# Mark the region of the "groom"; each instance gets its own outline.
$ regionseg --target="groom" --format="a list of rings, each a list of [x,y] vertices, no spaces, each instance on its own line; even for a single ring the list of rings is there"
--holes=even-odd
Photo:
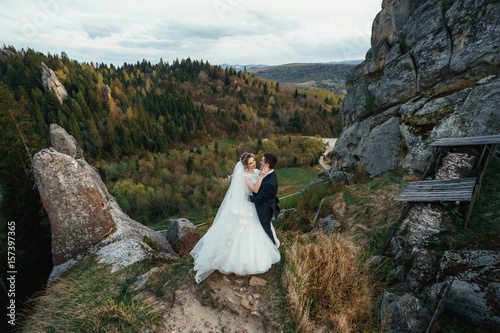
[[[264,177],[262,181],[261,186],[258,192],[252,196],[250,196],[250,200],[255,204],[257,212],[261,225],[276,246],[276,244],[271,228],[271,220],[274,212],[275,219],[279,214],[278,199],[276,196],[278,188],[277,178],[274,169],[277,162],[276,156],[269,153],[265,153],[261,161],[261,173],[263,169],[269,170]]]

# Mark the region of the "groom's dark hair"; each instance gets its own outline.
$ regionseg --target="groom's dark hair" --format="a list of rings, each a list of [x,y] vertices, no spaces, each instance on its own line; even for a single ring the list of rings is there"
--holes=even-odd
[[[265,153],[264,155],[264,159],[266,164],[269,164],[270,169],[274,169],[277,163],[277,159],[275,155],[270,153]]]

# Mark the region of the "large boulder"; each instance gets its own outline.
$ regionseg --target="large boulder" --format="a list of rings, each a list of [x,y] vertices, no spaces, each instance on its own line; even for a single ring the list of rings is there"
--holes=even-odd
[[[52,69],[48,68],[42,61],[41,65],[42,75],[41,80],[42,78],[42,83],[45,91],[55,90],[54,91],[61,105],[63,101],[67,96],[67,92],[64,86],[60,82]]]
[[[113,265],[112,271],[120,269],[145,258],[177,259],[178,256],[164,236],[134,220],[123,212],[102,181],[97,171],[84,160],[70,156],[76,152],[74,138],[58,125],[51,125],[52,145],[64,152],[59,152],[52,148],[40,151],[33,157],[33,167],[36,183],[45,209],[49,216],[52,233],[52,249],[54,266],[49,282],[54,280],[70,267],[87,255],[97,254],[99,260]]]
[[[179,219],[171,219],[169,222],[166,238],[172,246],[175,252],[182,256],[188,255],[200,239],[200,237],[196,227],[193,223],[188,220],[184,218]]]
[[[67,133],[63,128],[56,124],[50,124],[50,135],[52,144],[54,149],[59,152],[70,156],[76,159],[83,159],[83,152],[75,138]]]
[[[36,182],[44,208],[47,212],[50,220],[52,235],[52,253],[54,265],[58,265],[74,257],[116,230],[116,225],[112,218],[108,201],[102,189],[93,182],[91,177],[84,171],[79,161],[65,154],[58,152],[53,149],[45,149],[34,155],[33,168]]]

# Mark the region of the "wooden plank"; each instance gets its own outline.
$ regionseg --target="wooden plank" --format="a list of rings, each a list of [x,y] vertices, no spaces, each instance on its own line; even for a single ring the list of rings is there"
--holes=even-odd
[[[430,202],[443,201],[471,201],[474,189],[478,178],[473,177],[471,178],[466,178],[450,180],[441,180],[419,181],[409,183],[408,185],[394,201]]]
[[[500,144],[500,135],[489,135],[487,136],[466,137],[448,138],[444,138],[438,139],[432,143],[430,143],[430,146],[456,146],[473,145],[496,144]]]
[[[464,197],[433,197],[423,196],[417,197],[417,196],[402,198],[396,198],[395,201],[414,202],[457,202],[455,201],[463,202],[467,202],[471,201],[472,195],[471,193],[471,195]]]

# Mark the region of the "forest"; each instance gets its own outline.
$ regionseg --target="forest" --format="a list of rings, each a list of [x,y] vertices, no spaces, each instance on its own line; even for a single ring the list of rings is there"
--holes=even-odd
[[[230,174],[239,154],[247,150],[258,154],[264,150],[277,153],[280,161],[278,168],[310,169],[316,165],[322,145],[319,140],[306,138],[315,136],[336,137],[343,130],[339,114],[343,96],[324,89],[305,91],[256,77],[246,72],[210,64],[204,60],[177,59],[169,63],[160,59],[157,64],[145,61],[117,66],[112,64],[82,63],[70,59],[64,52],[60,55],[44,54],[31,49],[19,50],[4,46],[0,53],[0,218],[2,231],[10,220],[16,222],[18,261],[25,266],[25,275],[36,269],[50,270],[50,226],[32,177],[31,158],[38,151],[51,146],[49,124],[57,123],[76,139],[85,152],[85,159],[98,170],[106,184],[125,212],[142,223],[160,223],[172,216],[195,214],[200,222],[213,218],[227,185],[223,180]],[[69,95],[61,103],[53,91],[45,91],[41,77],[41,62],[55,73]]]

